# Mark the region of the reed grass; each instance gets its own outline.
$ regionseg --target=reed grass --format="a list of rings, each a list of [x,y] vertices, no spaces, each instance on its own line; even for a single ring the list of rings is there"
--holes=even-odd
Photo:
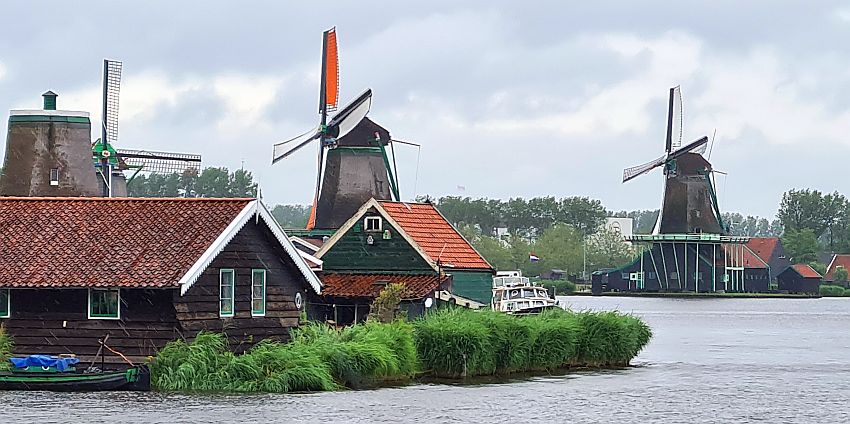
[[[177,341],[168,344],[151,365],[154,388],[167,391],[264,392],[324,391],[345,388],[361,388],[392,381],[409,380],[420,372],[431,376],[454,378],[561,369],[571,367],[625,367],[648,342],[652,335],[648,326],[636,317],[614,312],[573,312],[557,309],[533,316],[519,317],[493,312],[451,308],[434,312],[412,323],[397,321],[389,323],[368,322],[339,330],[319,323],[310,323],[293,330],[290,343],[263,341],[244,354],[235,355],[228,351],[227,338],[222,334],[200,333],[192,343]]]
[[[9,360],[13,347],[13,341],[11,336],[6,332],[5,328],[0,324],[0,370],[9,370],[11,367]]]
[[[423,370],[427,373],[438,377],[459,378],[473,376],[560,369],[570,367],[613,367],[626,366],[651,339],[651,330],[639,318],[614,312],[572,312],[552,309],[536,316],[514,317],[490,311],[477,312],[461,309],[440,310],[414,324],[416,342]]]

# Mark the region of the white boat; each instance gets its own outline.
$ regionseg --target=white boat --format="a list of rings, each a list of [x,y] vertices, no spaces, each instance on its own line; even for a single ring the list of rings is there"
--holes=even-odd
[[[557,307],[555,300],[550,298],[546,289],[531,282],[527,277],[523,277],[520,271],[505,271],[497,273],[493,280],[493,291],[492,310],[510,314],[523,314],[538,313],[547,308]]]

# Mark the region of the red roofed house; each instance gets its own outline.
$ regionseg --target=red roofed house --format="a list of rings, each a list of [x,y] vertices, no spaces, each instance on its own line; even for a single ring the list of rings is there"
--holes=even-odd
[[[0,322],[14,338],[16,354],[54,354],[73,353],[84,358],[93,356],[99,348],[98,340],[108,335],[108,344],[132,359],[153,355],[170,340],[193,337],[199,330],[224,331],[229,337],[232,349],[244,350],[265,337],[287,339],[290,328],[298,326],[300,315],[309,299],[317,299],[322,284],[260,201],[253,199],[8,198],[0,199]]]
[[[775,281],[778,275],[790,266],[791,262],[787,258],[785,251],[780,238],[776,237],[752,237],[746,244],[747,248],[759,257],[767,264],[769,271],[769,275],[770,281]]]
[[[778,289],[789,293],[818,294],[822,276],[807,264],[795,264],[779,274],[777,278],[778,282]]]
[[[493,268],[430,203],[404,203],[371,199],[358,210],[321,248],[314,256],[323,261],[323,296],[332,309],[326,313],[339,323],[352,322],[366,317],[369,304],[386,284],[405,283],[404,306],[412,318],[424,313],[424,300],[439,290],[449,290],[457,295],[489,305],[492,293]]]
[[[850,255],[846,254],[835,254],[832,258],[823,277],[824,281],[832,283],[836,282],[845,285],[847,284],[847,281],[841,281],[837,282],[835,276],[835,271],[840,268],[842,268],[846,271],[850,271]]]

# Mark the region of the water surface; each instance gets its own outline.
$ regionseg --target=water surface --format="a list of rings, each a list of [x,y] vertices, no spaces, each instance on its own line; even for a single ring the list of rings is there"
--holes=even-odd
[[[0,394],[0,403],[4,405],[1,422],[80,423],[194,423],[217,422],[242,423],[266,422],[365,423],[423,422],[530,422],[705,423],[728,422],[803,423],[850,423],[850,299],[690,299],[559,297],[559,301],[575,309],[614,309],[642,316],[656,333],[648,347],[633,362],[637,367],[615,371],[570,373],[566,375],[519,379],[500,384],[454,385],[427,384],[385,389],[312,394],[228,396],[168,395],[153,393],[67,394],[9,392]]]

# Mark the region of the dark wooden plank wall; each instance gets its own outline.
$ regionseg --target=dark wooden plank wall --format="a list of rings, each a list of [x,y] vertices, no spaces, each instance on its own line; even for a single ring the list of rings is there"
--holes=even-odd
[[[304,304],[317,301],[315,293],[291,259],[278,244],[270,230],[262,223],[250,221],[234,238],[212,263],[185,295],[175,294],[174,305],[181,328],[186,337],[192,338],[201,330],[227,333],[232,349],[238,352],[246,350],[261,340],[270,337],[284,341],[289,339],[289,329],[298,326],[300,313],[294,302],[295,293],[301,292]],[[224,318],[219,317],[219,272],[223,267],[236,270],[234,317]],[[267,289],[265,317],[251,317],[252,269],[266,269],[266,283]]]
[[[149,356],[153,355],[169,341],[180,338],[174,309],[171,303],[173,290],[121,289],[121,320],[87,319],[88,289],[11,289],[11,318],[0,320],[14,340],[15,344],[14,354],[50,354],[54,355],[73,353],[87,361],[98,351],[98,341],[109,335],[108,345],[127,356],[135,362],[142,362]],[[119,357],[107,352],[105,360],[110,363],[124,363]]]

